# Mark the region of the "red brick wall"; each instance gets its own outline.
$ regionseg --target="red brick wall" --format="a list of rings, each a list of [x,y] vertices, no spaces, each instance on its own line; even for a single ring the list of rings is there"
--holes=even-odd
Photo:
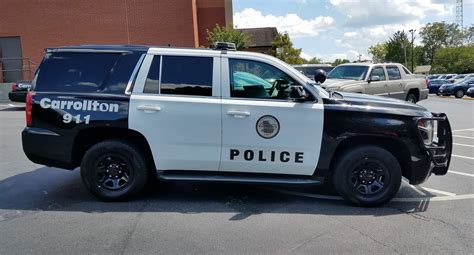
[[[207,34],[207,29],[211,30],[218,24],[221,26],[225,26],[225,11],[224,7],[209,7],[207,8],[198,8],[197,12],[198,20],[198,30],[200,41],[200,46],[209,46],[209,43],[207,39],[208,35]]]
[[[45,47],[80,44],[128,44],[165,45],[169,43],[174,46],[195,47],[196,42],[194,29],[192,0],[38,0],[0,0],[0,37],[7,36],[21,36],[23,57],[30,57],[36,64],[40,61]],[[212,28],[216,23],[226,24],[223,20],[224,11],[220,9],[204,9],[198,8],[198,17],[197,22],[200,40],[205,41],[205,31],[210,23]]]

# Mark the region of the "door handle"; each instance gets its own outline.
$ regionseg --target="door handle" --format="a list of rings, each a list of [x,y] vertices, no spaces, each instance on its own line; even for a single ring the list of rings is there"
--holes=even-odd
[[[153,113],[159,111],[161,111],[161,107],[154,105],[139,105],[138,107],[137,105],[137,110],[139,110],[143,111],[147,113]]]
[[[236,118],[244,118],[250,116],[250,112],[244,111],[228,111],[227,114],[230,115],[234,116]]]

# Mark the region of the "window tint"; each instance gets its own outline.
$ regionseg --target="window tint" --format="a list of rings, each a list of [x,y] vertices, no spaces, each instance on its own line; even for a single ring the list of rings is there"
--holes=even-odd
[[[371,78],[375,76],[379,76],[379,77],[381,81],[385,81],[386,79],[385,73],[383,68],[381,67],[376,67],[372,70],[371,77]]]
[[[110,72],[117,60],[122,55],[115,53],[81,53],[77,52],[73,53],[61,52],[55,53],[47,53],[44,58],[38,72],[38,76],[36,80],[35,90],[40,91],[73,91],[78,92],[93,91],[97,91],[108,77]]]
[[[160,64],[160,60],[161,56],[154,56],[149,71],[144,87],[144,93],[153,93],[158,94],[159,92],[159,78]]]
[[[231,92],[231,97],[250,98],[275,99],[287,99],[289,96],[289,87],[296,83],[291,77],[282,71],[270,65],[257,61],[234,59],[229,59],[230,84]]]
[[[394,66],[388,66],[386,67],[389,79],[390,80],[396,80],[401,79],[401,75],[399,71],[398,67]]]
[[[161,94],[197,95],[198,96],[212,96],[212,85],[213,63],[213,57],[163,56],[162,70],[161,75]]]

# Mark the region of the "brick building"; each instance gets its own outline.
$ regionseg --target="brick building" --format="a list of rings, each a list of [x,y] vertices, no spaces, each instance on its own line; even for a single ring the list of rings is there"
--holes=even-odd
[[[0,58],[3,58],[3,70],[34,69],[41,59],[45,47],[81,44],[126,44],[169,45],[187,47],[197,47],[208,44],[206,29],[212,29],[216,24],[229,26],[232,22],[232,0],[78,0],[45,0],[41,1],[21,0],[0,0]],[[21,72],[3,72],[4,79],[8,81],[21,79]],[[29,70],[24,70],[23,75],[25,79],[31,78]],[[23,58],[23,61],[13,60]]]

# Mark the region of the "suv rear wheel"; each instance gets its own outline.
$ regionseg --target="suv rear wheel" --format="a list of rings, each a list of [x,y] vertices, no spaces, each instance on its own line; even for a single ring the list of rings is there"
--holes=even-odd
[[[401,168],[397,159],[389,152],[381,147],[373,146],[361,146],[345,151],[338,160],[334,172],[334,186],[338,193],[347,201],[354,204],[362,206],[376,206],[387,202],[394,197],[400,188],[402,175]]]
[[[82,180],[87,189],[102,200],[111,201],[123,201],[131,198],[141,191],[147,182],[148,176],[147,164],[143,154],[134,146],[125,141],[113,140],[107,140],[94,145],[86,152],[81,163],[81,174]]]
[[[411,103],[416,104],[417,100],[417,96],[412,92],[410,92],[407,96],[406,101],[407,101]]]

